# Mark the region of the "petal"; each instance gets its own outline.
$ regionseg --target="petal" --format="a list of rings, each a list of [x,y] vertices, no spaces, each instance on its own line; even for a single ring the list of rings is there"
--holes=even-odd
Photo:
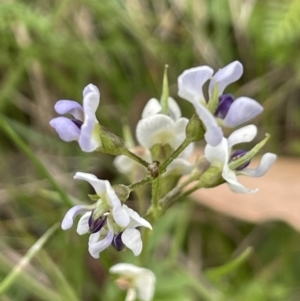
[[[78,102],[70,100],[60,100],[58,101],[57,101],[54,107],[55,111],[59,114],[63,115],[64,114],[69,114],[73,115],[75,119],[77,119],[81,121],[83,121],[83,109],[81,105]]]
[[[177,134],[175,130],[175,123],[171,117],[165,115],[159,114],[157,115],[153,115],[139,121],[137,125],[136,132],[136,136],[139,143],[143,146],[147,148],[151,148],[154,144],[168,144],[172,145],[177,143]]]
[[[220,96],[219,97],[219,104],[214,114],[214,116],[219,118],[224,119],[226,116],[231,106],[234,101],[234,99],[232,95],[230,94],[224,94]]]
[[[99,253],[110,246],[113,239],[114,235],[113,231],[109,230],[106,237],[104,239],[97,241],[100,236],[100,233],[101,231],[94,234],[91,234],[89,240],[89,252],[93,258],[99,258]]]
[[[94,133],[95,128],[98,123],[97,119],[95,114],[97,109],[100,102],[100,93],[97,87],[91,84],[85,88],[84,93],[83,105],[84,115],[84,121],[81,128],[81,134],[79,140],[79,144],[82,150],[86,152],[91,152],[97,149],[101,144],[100,137],[95,136]]]
[[[185,149],[179,156],[181,158],[186,159],[190,157],[193,153],[195,146],[195,144],[194,143],[190,143]]]
[[[235,127],[252,119],[262,112],[263,111],[263,107],[256,101],[250,98],[246,97],[238,97],[233,103],[230,107],[228,112],[225,118],[224,119],[224,124],[229,127]]]
[[[84,234],[89,233],[89,222],[88,222],[91,216],[92,212],[93,211],[88,211],[90,212],[86,212],[80,219],[77,226],[77,232],[79,235],[83,235]]]
[[[107,201],[110,207],[121,207],[121,202],[117,195],[115,191],[112,187],[109,181],[105,181],[105,188],[107,197]]]
[[[227,139],[223,138],[221,142],[221,143],[216,146],[212,146],[208,144],[205,146],[204,155],[205,153],[205,158],[214,166],[219,167],[223,167],[224,163],[226,165],[229,159],[228,144]]]
[[[223,136],[223,133],[221,128],[217,123],[214,117],[208,109],[204,106],[198,103],[194,103],[194,105],[196,112],[203,123],[206,129],[205,138],[206,142],[211,145],[214,146],[218,145],[221,141]]]
[[[234,172],[234,171],[231,170],[227,164],[225,164],[223,170],[222,175],[223,179],[227,182],[229,187],[231,191],[238,193],[254,193],[258,191],[258,189],[254,189],[252,190],[245,187],[239,182]]]
[[[246,168],[238,172],[238,174],[245,175],[253,177],[260,177],[264,175],[274,163],[277,157],[276,154],[271,153],[267,153],[262,156],[259,166],[254,169],[248,168]]]
[[[118,172],[122,173],[126,175],[127,173],[127,175],[133,171],[136,161],[124,155],[119,155],[121,156],[118,156],[114,159],[113,164],[118,171]]]
[[[226,87],[230,84],[236,81],[242,76],[243,72],[243,68],[242,64],[238,61],[235,61],[218,70],[213,76],[209,86],[209,96],[211,97],[213,90],[217,83],[218,91],[218,95],[222,95]]]
[[[228,147],[230,150],[233,146],[241,143],[248,142],[252,141],[255,137],[257,133],[257,127],[254,125],[248,125],[246,126],[241,128],[233,132],[228,138]]]
[[[169,111],[169,115],[174,121],[178,120],[181,116],[181,112],[180,108],[175,100],[171,97],[169,97],[168,100]]]
[[[86,94],[93,93],[97,95],[99,95],[98,97],[100,97],[100,95],[99,89],[97,88],[98,87],[92,84],[89,84],[84,88],[83,93],[83,97],[85,97],[88,95]]]
[[[144,108],[142,114],[142,118],[144,118],[157,114],[161,112],[162,107],[160,103],[157,99],[153,98],[151,98],[147,103]]]
[[[141,253],[142,249],[142,242],[140,232],[136,229],[131,228],[127,228],[123,233],[122,236],[122,240],[125,246],[132,250],[135,256],[137,256]]]
[[[144,269],[140,267],[136,266],[132,264],[126,263],[118,263],[110,268],[109,271],[110,273],[124,275],[124,276],[128,276],[134,278],[134,276],[137,276],[142,273]]]
[[[205,82],[209,80],[213,73],[213,69],[207,66],[201,66],[185,70],[178,78],[178,95],[194,104],[205,101],[203,94],[202,88]]]
[[[153,272],[147,269],[143,269],[143,273],[136,279],[136,288],[138,292],[138,297],[143,301],[151,301],[153,298],[155,287],[156,278]]]
[[[179,175],[185,175],[191,172],[193,165],[188,161],[182,158],[177,158],[172,161],[172,162],[167,168],[165,174],[164,172],[163,177],[165,177],[169,175],[175,176]]]
[[[125,209],[121,206],[114,206],[112,210],[112,214],[115,221],[119,226],[123,228],[128,226],[130,222],[130,218],[128,214]]]
[[[106,182],[109,182],[106,180],[102,180],[98,179],[95,175],[89,173],[77,172],[76,173],[74,176],[74,179],[84,180],[90,183],[93,187],[96,193],[96,194],[100,196],[103,192],[106,192]]]
[[[147,227],[148,228],[152,230],[152,226],[151,225],[148,221],[141,217],[140,216],[137,212],[130,208],[126,205],[121,206],[125,209],[127,213],[130,217],[130,222],[128,226],[128,228],[135,228],[141,226]]]
[[[61,227],[64,230],[66,230],[72,227],[74,218],[79,214],[89,211],[90,211],[90,208],[88,206],[82,205],[77,205],[68,210],[64,217],[62,222]]]
[[[55,129],[59,136],[62,140],[68,142],[73,141],[77,141],[79,138],[81,130],[80,130],[72,120],[65,117],[59,117],[52,119],[50,122],[51,127]]]

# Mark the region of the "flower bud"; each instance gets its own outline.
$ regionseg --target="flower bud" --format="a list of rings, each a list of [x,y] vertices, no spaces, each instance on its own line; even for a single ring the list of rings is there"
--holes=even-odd
[[[97,148],[97,150],[103,153],[114,155],[118,155],[127,154],[128,150],[125,146],[124,141],[118,136],[114,134],[104,127],[99,124],[97,124],[97,131],[96,131],[99,136],[101,143],[100,147]]]
[[[128,198],[131,191],[130,190],[126,185],[120,184],[116,184],[118,185],[114,185],[113,188],[114,190],[121,202],[125,202]]]

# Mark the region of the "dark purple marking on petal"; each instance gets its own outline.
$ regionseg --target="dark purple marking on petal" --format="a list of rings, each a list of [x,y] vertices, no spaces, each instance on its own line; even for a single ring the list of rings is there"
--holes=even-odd
[[[248,152],[244,150],[242,150],[241,149],[236,151],[231,155],[230,160],[230,161],[234,161],[245,155]],[[236,168],[237,171],[238,169],[238,171],[242,170],[248,166],[250,164],[251,160],[248,161]]]
[[[71,119],[72,122],[80,129],[81,129],[81,127],[83,123],[83,122],[77,119]]]
[[[92,234],[97,232],[101,230],[102,228],[106,223],[107,217],[105,216],[100,216],[99,218],[95,219],[94,220],[93,215],[94,211],[93,211],[88,221],[90,233]]]
[[[219,118],[224,119],[226,116],[228,112],[230,107],[234,101],[234,99],[232,95],[230,94],[226,94],[219,96],[219,104],[215,113],[215,116]]]
[[[122,232],[118,233],[118,234],[114,236],[112,243],[111,243],[114,248],[118,251],[120,251],[124,249],[125,247],[124,243],[122,241],[121,237],[123,233],[124,232]]]

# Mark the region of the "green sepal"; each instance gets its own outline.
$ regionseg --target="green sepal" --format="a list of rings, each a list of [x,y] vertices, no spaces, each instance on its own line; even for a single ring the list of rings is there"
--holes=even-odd
[[[113,185],[113,188],[115,192],[120,200],[120,201],[124,203],[128,198],[131,191],[129,187],[128,189],[128,186],[121,184],[116,184],[118,185]]]
[[[229,164],[230,169],[233,170],[234,170],[245,163],[252,159],[260,150],[266,143],[270,137],[270,134],[266,134],[266,137],[260,142],[256,145],[249,151],[244,155],[238,159],[233,161]]]
[[[212,114],[214,114],[216,111],[219,104],[219,93],[218,84],[216,84],[213,89],[211,98],[209,100],[207,107]]]
[[[204,138],[204,134],[205,132],[203,126],[203,125],[197,114],[194,114],[190,119],[186,127],[186,132],[185,130],[186,136],[186,140],[187,138],[190,142],[202,140]]]
[[[199,185],[198,183],[199,188],[210,188],[218,186],[221,184],[225,182],[225,181],[222,177],[222,169],[221,171],[218,167],[212,166],[210,166],[202,175],[199,180]]]
[[[163,80],[162,91],[161,100],[160,100],[162,107],[161,113],[167,115],[168,115],[169,109],[168,103],[169,95],[168,78],[167,72],[168,68],[168,65],[165,65]]]
[[[127,153],[128,150],[125,146],[123,139],[109,131],[108,129],[103,126],[97,123],[95,131],[98,134],[101,141],[101,145],[100,146],[97,150],[100,152],[107,154],[116,155],[121,155]]]
[[[168,158],[170,157],[173,152],[173,151],[172,147],[168,144],[155,144],[155,145],[150,148],[152,149],[150,149],[153,160],[155,160],[159,162],[163,162]]]

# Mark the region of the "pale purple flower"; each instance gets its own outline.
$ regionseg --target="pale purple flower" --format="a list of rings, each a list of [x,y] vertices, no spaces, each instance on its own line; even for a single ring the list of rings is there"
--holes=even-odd
[[[75,101],[69,100],[60,100],[56,103],[54,108],[57,113],[62,115],[69,114],[73,116],[72,120],[66,117],[57,117],[51,120],[50,124],[57,132],[61,139],[67,142],[74,141],[78,141],[79,144],[82,150],[86,152],[92,152],[102,145],[99,135],[97,135],[97,128],[98,122],[95,114],[100,102],[100,93],[97,87],[92,84],[88,84],[83,91],[83,107]]]
[[[203,92],[203,86],[209,79],[210,81],[208,92],[209,100],[213,96],[214,90],[217,89],[219,100],[219,104],[215,112],[212,112],[219,118],[223,119],[222,124],[229,127],[235,127],[250,120],[262,112],[263,108],[259,103],[252,99],[247,97],[240,97],[235,100],[229,95],[223,95],[225,88],[230,84],[238,80],[242,76],[243,70],[242,64],[238,61],[235,61],[220,69],[213,75],[213,69],[207,66],[202,66],[189,69],[184,71],[178,78],[178,95],[183,98],[191,102],[194,106],[200,118],[203,118],[203,114],[205,114],[201,108],[207,104]],[[212,127],[216,130],[216,125],[211,121],[205,125],[208,131]],[[199,115],[199,111],[201,111],[201,116]]]
[[[205,148],[205,156],[212,166],[218,167],[222,172],[222,177],[227,183],[229,187],[233,192],[242,193],[255,193],[258,189],[251,190],[243,186],[238,180],[236,175],[242,174],[254,177],[259,177],[265,174],[275,161],[276,159],[276,155],[272,153],[268,153],[264,154],[258,167],[254,169],[247,168],[248,162],[239,167],[235,170],[231,170],[229,166],[230,160],[233,160],[235,156],[241,156],[245,154],[245,151],[235,152],[233,156],[231,156],[231,150],[233,146],[241,143],[248,142],[252,141],[257,134],[257,130],[256,126],[252,125],[248,125],[233,132],[227,139],[223,137],[223,138],[220,144],[216,146],[214,146],[207,144]]]

